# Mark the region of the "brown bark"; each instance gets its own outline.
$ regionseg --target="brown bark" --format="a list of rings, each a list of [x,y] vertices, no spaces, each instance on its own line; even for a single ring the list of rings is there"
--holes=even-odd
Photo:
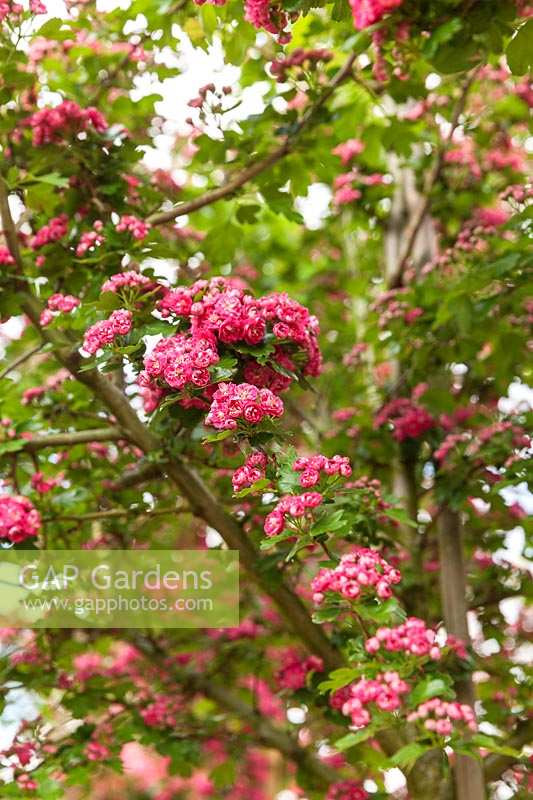
[[[467,622],[466,585],[463,557],[463,540],[460,516],[445,505],[440,515],[438,527],[441,587],[441,595],[444,621],[447,632],[463,640],[467,645],[470,641]],[[483,800],[486,796],[482,763],[474,759],[463,755],[456,754],[454,772],[456,791],[456,800]],[[456,689],[459,700],[473,707],[475,702],[474,686],[470,677],[456,683]]]

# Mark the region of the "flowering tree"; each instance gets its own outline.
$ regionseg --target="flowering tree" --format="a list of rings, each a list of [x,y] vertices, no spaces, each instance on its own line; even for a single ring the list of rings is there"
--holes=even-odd
[[[527,411],[520,384],[530,376],[531,262],[528,246],[531,188],[524,183],[528,110],[533,93],[525,75],[532,50],[531,4],[516,0],[338,0],[333,4],[261,0],[201,2],[131,0],[105,12],[90,0],[68,0],[56,18],[39,0],[0,2],[1,308],[7,354],[2,379],[0,537],[15,548],[232,548],[239,552],[242,574],[239,628],[187,631],[2,631],[4,689],[20,684],[40,697],[39,715],[22,723],[2,757],[13,779],[2,788],[2,797],[77,798],[273,798],[284,788],[293,797],[357,800],[386,798],[395,767],[398,797],[470,800],[528,796],[528,744],[533,739],[528,698],[527,561],[502,549],[510,529],[520,541],[526,526]],[[197,90],[178,53],[190,44],[214,58],[214,81]],[[177,85],[189,118],[177,121],[170,115]],[[325,197],[322,216],[309,213]]]

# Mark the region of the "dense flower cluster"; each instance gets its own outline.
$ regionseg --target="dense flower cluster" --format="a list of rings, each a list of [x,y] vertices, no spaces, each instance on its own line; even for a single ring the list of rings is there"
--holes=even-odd
[[[73,101],[66,100],[53,108],[46,108],[39,110],[22,121],[22,125],[32,129],[32,143],[36,147],[64,140],[67,136],[92,129],[101,133],[106,131],[108,127],[107,121],[98,109],[91,107],[84,109]]]
[[[284,82],[287,78],[287,72],[294,67],[302,67],[305,71],[314,68],[321,61],[326,63],[333,58],[333,53],[325,49],[318,49],[306,50],[301,48],[297,48],[289,54],[270,63],[270,69],[271,72],[278,82]]]
[[[177,721],[177,714],[182,707],[181,699],[161,694],[156,696],[153,702],[139,712],[144,722],[148,727],[159,728],[175,728]]]
[[[270,0],[245,0],[245,19],[258,29],[263,28],[268,32],[279,36],[280,43],[287,43],[290,39],[290,35],[284,31],[289,22],[289,16],[280,6]]]
[[[284,408],[282,400],[266,388],[261,389],[249,384],[221,383],[214,394],[211,406],[205,420],[205,424],[224,430],[236,430],[239,421],[254,425],[259,423],[266,417],[276,418],[283,414]]]
[[[351,161],[364,150],[364,144],[360,139],[352,138],[336,146],[332,151],[333,154],[339,156],[344,166]]]
[[[33,489],[41,494],[47,493],[60,485],[64,477],[64,473],[60,473],[55,477],[47,477],[40,471],[36,471],[31,477],[31,484]]]
[[[347,698],[342,705],[341,710],[344,715],[350,717],[352,726],[356,728],[365,728],[371,721],[371,713],[367,707],[374,703],[380,711],[391,712],[400,709],[402,696],[409,692],[409,686],[394,670],[377,675],[375,679],[362,678],[348,687],[346,692]]]
[[[384,15],[392,11],[401,5],[402,0],[349,0],[352,11],[355,27],[359,30],[366,28],[382,19]]]
[[[422,435],[428,430],[435,426],[435,421],[428,411],[408,398],[398,398],[384,405],[376,416],[374,422],[374,427],[378,428],[388,423],[392,423],[393,429],[392,434],[395,439],[400,442],[410,438],[416,438]]]
[[[28,498],[18,495],[13,496],[3,495],[0,498],[0,538],[5,539],[14,544],[19,543],[30,537],[38,535],[41,525],[41,519],[39,513]]]
[[[48,298],[47,304],[47,308],[43,310],[40,316],[40,324],[44,326],[48,325],[53,320],[55,315],[61,313],[69,313],[79,306],[81,302],[80,299],[72,295],[64,295],[60,293],[55,293]]]
[[[367,800],[370,796],[360,783],[353,781],[347,780],[334,783],[329,788],[326,800]]]
[[[102,244],[105,240],[105,238],[101,231],[103,230],[103,222],[100,220],[96,220],[93,224],[93,231],[86,231],[81,235],[80,240],[76,248],[76,257],[83,257],[86,253],[91,251]]]
[[[301,350],[306,359],[303,368],[304,374],[314,376],[319,373],[321,362],[317,338],[319,330],[318,321],[307,309],[291,299],[284,293],[275,293],[256,299],[243,289],[240,281],[215,278],[209,281],[200,280],[187,288],[182,287],[167,291],[156,307],[163,317],[171,315],[189,317],[192,332],[211,333],[223,344],[236,346],[240,342],[252,346],[262,344],[267,333],[271,332],[279,342],[272,355],[273,362],[284,370],[295,371],[294,357],[287,352],[287,348]],[[245,366],[244,376],[246,381],[262,387],[266,385],[273,390],[280,391],[291,383],[290,377],[276,373],[272,368],[258,364],[250,358]],[[276,385],[271,385],[271,378],[276,376],[280,379]]]
[[[50,219],[48,223],[38,230],[31,242],[31,249],[36,250],[50,243],[58,241],[66,235],[68,231],[68,218],[66,214],[62,214],[57,217]]]
[[[132,315],[129,310],[119,309],[112,312],[108,319],[96,323],[87,330],[84,338],[83,349],[90,354],[94,354],[100,349],[113,342],[116,336],[129,334],[132,326]]]
[[[408,722],[422,721],[425,729],[436,733],[443,736],[448,736],[453,733],[454,723],[464,722],[469,730],[473,731],[477,731],[477,725],[474,711],[471,706],[454,702],[447,702],[437,698],[433,698],[418,706],[416,710],[409,714],[407,718]]]
[[[302,658],[293,648],[288,648],[282,655],[281,659],[282,663],[275,676],[278,684],[281,688],[297,691],[305,686],[308,673],[314,671],[319,672],[323,671],[323,660],[316,656],[310,656],[306,658]]]
[[[244,488],[251,486],[257,481],[265,477],[265,471],[268,460],[266,454],[260,451],[255,451],[246,459],[245,463],[234,472],[232,476],[232,483],[234,492],[240,491]]]
[[[342,556],[340,562],[334,569],[322,568],[312,582],[313,600],[317,605],[322,603],[326,592],[336,592],[346,599],[351,600],[357,599],[363,591],[370,589],[381,599],[389,599],[392,595],[391,586],[399,583],[401,579],[399,571],[391,566],[380,554],[377,550],[371,548],[359,547],[352,552]]]
[[[322,455],[317,455],[310,457],[301,457],[296,460],[293,465],[294,471],[302,473],[300,477],[300,485],[305,488],[309,488],[316,485],[320,480],[320,473],[323,472],[328,476],[333,476],[337,475],[346,478],[352,474],[352,470],[349,459],[347,457],[336,455],[330,459]]]
[[[379,627],[375,634],[366,641],[365,648],[369,654],[374,655],[382,648],[390,652],[398,652],[403,651],[414,656],[428,656],[434,660],[440,659],[441,651],[436,641],[436,635],[434,631],[426,626],[423,620],[415,617],[409,617],[406,622],[394,628],[386,627]]]
[[[210,381],[209,367],[217,363],[219,358],[213,337],[196,335],[176,334],[175,336],[163,339],[159,341],[150,355],[146,357],[144,363],[146,375],[153,381],[157,379],[162,382],[165,387],[180,391],[184,389],[188,383],[195,387],[206,387]]]
[[[113,275],[102,285],[101,292],[110,292],[117,293],[124,287],[132,288],[147,289],[153,286],[153,281],[146,276],[136,271],[131,270]]]
[[[323,498],[321,494],[317,492],[307,492],[300,495],[288,495],[280,499],[273,510],[266,517],[264,523],[264,531],[267,536],[274,536],[279,534],[284,530],[286,523],[286,516],[294,518],[304,517],[310,509],[316,508],[323,502]]]
[[[129,231],[135,239],[139,240],[143,239],[147,236],[150,229],[150,224],[140,219],[133,215],[122,215],[120,218],[115,227],[116,227],[117,232],[122,232]]]
[[[6,246],[0,246],[0,265],[11,266],[15,264],[15,260]]]
[[[452,433],[445,437],[445,438],[434,453],[434,457],[441,465],[445,461],[450,452],[455,449],[456,445],[469,440],[471,438],[469,433],[465,432],[460,433]]]

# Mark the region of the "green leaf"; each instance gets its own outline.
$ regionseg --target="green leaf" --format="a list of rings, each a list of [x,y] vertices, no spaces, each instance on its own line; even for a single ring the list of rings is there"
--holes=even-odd
[[[398,767],[404,767],[413,763],[425,752],[430,749],[431,745],[423,745],[416,742],[412,742],[405,745],[393,755],[390,761],[391,765]]]
[[[0,455],[6,453],[10,453],[20,451],[25,445],[26,441],[22,439],[17,440],[11,440],[0,443]]]
[[[210,434],[206,436],[203,440],[204,443],[209,443],[222,441],[226,439],[232,435],[234,431],[228,430],[223,430],[216,433]]]
[[[453,699],[455,695],[448,681],[440,677],[436,678],[428,678],[417,684],[411,693],[409,697],[410,704],[415,706],[432,698],[438,696],[447,699]]]
[[[493,737],[480,733],[471,736],[473,737],[469,740],[476,746],[481,747],[497,754],[514,758],[520,758],[520,752],[515,749],[500,743],[499,741]]]
[[[251,486],[241,490],[233,495],[238,498],[244,497],[251,493],[255,493],[264,489],[270,485],[270,481],[265,478],[258,480]]]
[[[509,44],[505,53],[508,65],[512,73],[516,75],[521,75],[527,72],[531,67],[533,63],[533,19],[530,18],[519,28]]]
[[[327,513],[318,520],[312,527],[310,531],[311,535],[315,537],[321,534],[338,530],[346,525],[347,521],[344,516],[344,512],[341,508],[331,513]]]

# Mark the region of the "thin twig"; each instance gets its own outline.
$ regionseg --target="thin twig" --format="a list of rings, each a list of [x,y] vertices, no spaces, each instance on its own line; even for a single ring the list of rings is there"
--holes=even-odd
[[[448,133],[437,150],[436,156],[433,167],[429,173],[425,184],[424,193],[406,231],[406,243],[397,268],[391,277],[388,288],[392,289],[402,287],[404,272],[412,253],[420,230],[432,203],[431,193],[441,173],[447,148],[459,123],[460,117],[464,110],[469,90],[479,71],[479,66],[469,74],[464,84],[453,113]]]
[[[48,436],[36,436],[31,439],[26,441],[21,449],[31,452],[47,448],[58,448],[80,444],[95,442],[117,441],[125,438],[124,432],[116,426],[110,426],[106,428],[92,429],[46,435]]]
[[[43,346],[43,343],[40,344],[32,348],[14,359],[12,363],[8,365],[5,369],[0,372],[0,380],[7,376],[8,374],[41,350]]]
[[[77,521],[81,522],[95,520],[110,518],[117,518],[131,515],[140,516],[153,517],[167,515],[171,514],[176,515],[191,513],[189,508],[185,507],[167,507],[167,508],[151,510],[133,509],[112,509],[77,515],[62,515],[46,517],[42,520],[45,522],[68,521]]]
[[[149,216],[146,221],[153,225],[160,225],[171,221],[200,209],[234,193],[255,177],[268,169],[286,156],[291,151],[293,144],[338,87],[350,74],[357,54],[352,54],[325,89],[316,102],[303,116],[292,132],[287,135],[281,145],[262,159],[258,161],[253,160],[239,173],[221,186],[205,193],[201,196],[190,201],[181,203],[167,211],[157,212]]]

